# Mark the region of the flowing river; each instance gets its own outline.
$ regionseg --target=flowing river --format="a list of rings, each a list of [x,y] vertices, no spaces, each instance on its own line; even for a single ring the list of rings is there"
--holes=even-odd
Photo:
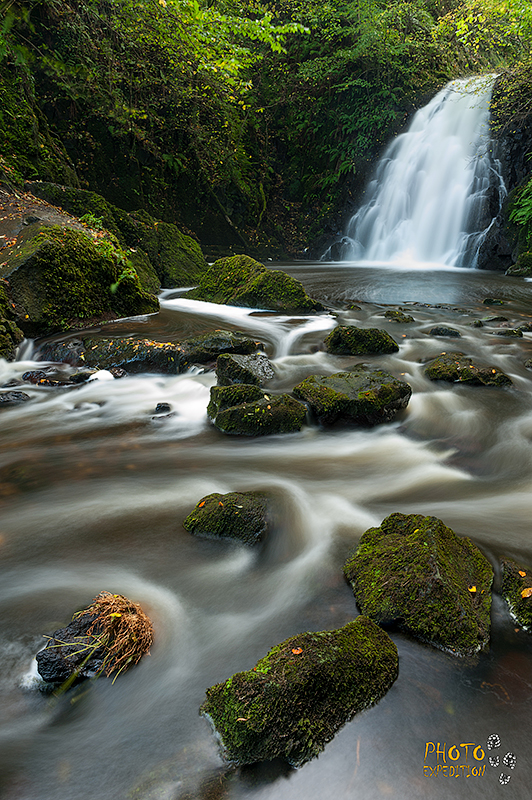
[[[112,323],[93,335],[135,336],[169,342],[220,328],[248,331],[262,341],[275,369],[272,390],[288,390],[310,373],[332,374],[364,359],[411,383],[414,396],[394,422],[372,428],[306,426],[300,433],[252,439],[224,436],[209,424],[205,410],[216,375],[196,369],[178,376],[143,374],[60,389],[23,385],[32,401],[2,411],[0,478],[0,709],[0,795],[7,800],[325,800],[524,798],[529,796],[532,677],[532,636],[516,626],[494,584],[491,649],[474,661],[461,660],[391,631],[400,655],[399,678],[378,705],[359,714],[340,731],[320,756],[297,771],[275,762],[234,770],[223,764],[209,724],[197,714],[206,688],[252,666],[275,644],[301,631],[339,628],[358,614],[356,603],[341,566],[365,530],[395,511],[435,515],[480,546],[498,573],[501,555],[532,565],[532,372],[524,364],[532,355],[532,333],[505,339],[496,333],[532,321],[531,282],[494,273],[450,267],[425,268],[344,262],[280,264],[332,311],[311,317],[285,317],[180,299],[179,291],[165,291],[158,316]],[[105,678],[83,684],[58,698],[39,691],[33,656],[44,644],[42,636],[62,626],[101,590],[121,593],[140,603],[153,620],[156,638],[150,656],[113,683]],[[204,494],[252,489],[267,490],[275,499],[275,520],[268,540],[260,550],[196,538],[183,530],[182,521]],[[481,362],[501,368],[513,379],[511,388],[455,386],[428,381],[422,363],[441,352],[459,350]],[[401,346],[397,354],[363,358],[328,356],[320,345],[336,323],[386,328]],[[14,363],[0,362],[1,385],[38,366],[29,342]],[[486,740],[494,733],[501,738],[496,755],[515,754],[510,784],[500,784],[501,766],[490,766]],[[405,309],[416,321],[400,325],[382,316],[391,305]],[[459,330],[462,339],[438,338],[428,332],[437,324]],[[171,403],[173,417],[154,413],[157,403]],[[480,762],[472,753],[480,745],[486,757]],[[485,305],[485,298],[497,298],[501,305]]]

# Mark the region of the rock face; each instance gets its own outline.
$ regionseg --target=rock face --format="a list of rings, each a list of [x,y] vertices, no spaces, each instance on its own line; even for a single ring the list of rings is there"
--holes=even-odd
[[[337,355],[383,354],[397,352],[399,348],[396,342],[386,331],[376,328],[364,329],[353,326],[339,326],[330,333],[325,340],[327,352]]]
[[[266,534],[268,526],[268,505],[266,496],[258,492],[234,492],[225,494],[213,493],[201,499],[192,512],[186,518],[183,523],[185,529],[196,535],[200,535],[215,538],[225,538],[240,541],[248,545],[254,545],[260,542]]]
[[[363,365],[357,365],[348,372],[340,372],[328,377],[310,376],[295,387],[293,391],[296,396],[308,403],[312,411],[320,423],[328,425],[340,421],[349,421],[364,425],[373,425],[390,421],[398,411],[406,407],[412,394],[412,389],[408,384],[395,378],[387,372],[368,368]]]
[[[91,236],[73,228],[54,226],[42,226],[35,222],[26,228],[17,245],[10,254],[0,272],[0,277],[9,278],[10,294],[16,306],[19,324],[28,336],[42,336],[74,326],[81,327],[90,321],[153,313],[159,310],[158,299],[142,289],[137,275],[128,263],[124,253],[108,240],[94,241]]]
[[[360,616],[338,630],[299,634],[286,640],[269,651],[252,670],[235,674],[227,681],[211,687],[206,692],[207,698],[201,708],[201,713],[209,718],[221,740],[224,758],[239,765],[280,758],[297,767],[318,755],[341,727],[359,711],[378,702],[393,684],[398,672],[398,657],[396,647],[387,634],[367,618]]]
[[[520,565],[510,559],[504,559],[502,562],[502,578],[501,593],[507,602],[511,613],[518,624],[526,630],[532,630],[532,569],[526,566]]]
[[[496,367],[482,367],[473,363],[472,359],[461,353],[443,353],[426,365],[425,374],[430,380],[441,380],[449,382],[458,382],[476,386],[490,385],[497,386],[511,385],[512,381],[508,376]]]
[[[307,295],[299,281],[279,270],[269,270],[263,265],[246,255],[238,255],[218,260],[202,275],[198,287],[183,295],[183,297],[234,306],[257,308],[290,314],[297,313],[306,314],[324,310],[322,304],[313,300]]]
[[[218,357],[216,365],[216,369],[218,385],[225,386],[236,384],[253,384],[261,386],[266,385],[275,375],[268,358],[264,354],[244,355],[240,355],[225,353]]]
[[[356,552],[345,561],[344,574],[351,584],[361,612],[380,624],[394,624],[426,642],[459,655],[472,654],[487,647],[489,641],[491,596],[490,592],[493,576],[492,567],[480,550],[468,539],[459,537],[439,519],[420,515],[395,513],[385,519],[380,527],[367,530],[361,538]]]
[[[207,412],[216,428],[226,434],[255,436],[297,432],[303,427],[307,411],[306,406],[287,394],[279,395],[268,394],[255,385],[241,384],[227,387],[217,386],[211,388],[211,397]]]
[[[15,316],[11,302],[7,292],[7,285],[2,281],[0,281],[0,357],[11,361],[15,356],[17,347],[25,336],[15,322]]]

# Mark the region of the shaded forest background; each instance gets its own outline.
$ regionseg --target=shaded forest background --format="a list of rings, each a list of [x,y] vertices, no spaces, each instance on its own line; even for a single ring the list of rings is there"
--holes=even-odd
[[[340,230],[344,216],[353,208],[383,146],[440,87],[454,77],[495,71],[501,74],[494,97],[494,136],[529,136],[532,123],[532,7],[528,0],[274,0],[24,0],[0,2],[0,182],[20,189],[26,180],[44,180],[95,191],[124,210],[143,209],[195,236],[209,254],[244,251],[260,257],[300,257],[311,254]],[[524,169],[513,215],[532,221],[532,186]]]

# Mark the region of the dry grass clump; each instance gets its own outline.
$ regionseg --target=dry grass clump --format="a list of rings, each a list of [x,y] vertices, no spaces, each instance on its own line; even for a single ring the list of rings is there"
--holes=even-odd
[[[105,654],[102,671],[108,676],[116,672],[115,679],[122,672],[138,662],[144,654],[148,653],[153,640],[153,627],[151,621],[139,605],[122,596],[103,591],[96,596],[88,607],[74,615],[73,619],[89,616],[94,618],[86,634],[91,643],[91,647],[104,649]]]

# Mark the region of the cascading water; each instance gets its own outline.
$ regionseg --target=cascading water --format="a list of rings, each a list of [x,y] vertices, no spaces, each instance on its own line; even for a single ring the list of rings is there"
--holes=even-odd
[[[494,77],[487,76],[480,78],[456,80],[449,84],[433,98],[429,104],[417,112],[408,131],[396,138],[386,151],[378,166],[376,176],[368,188],[368,201],[352,218],[348,226],[347,235],[334,247],[341,260],[360,260],[372,262],[416,262],[475,268],[480,245],[493,220],[492,204],[493,194],[498,195],[497,213],[505,193],[498,162],[490,155],[489,109]],[[332,258],[330,250],[324,258]]]

